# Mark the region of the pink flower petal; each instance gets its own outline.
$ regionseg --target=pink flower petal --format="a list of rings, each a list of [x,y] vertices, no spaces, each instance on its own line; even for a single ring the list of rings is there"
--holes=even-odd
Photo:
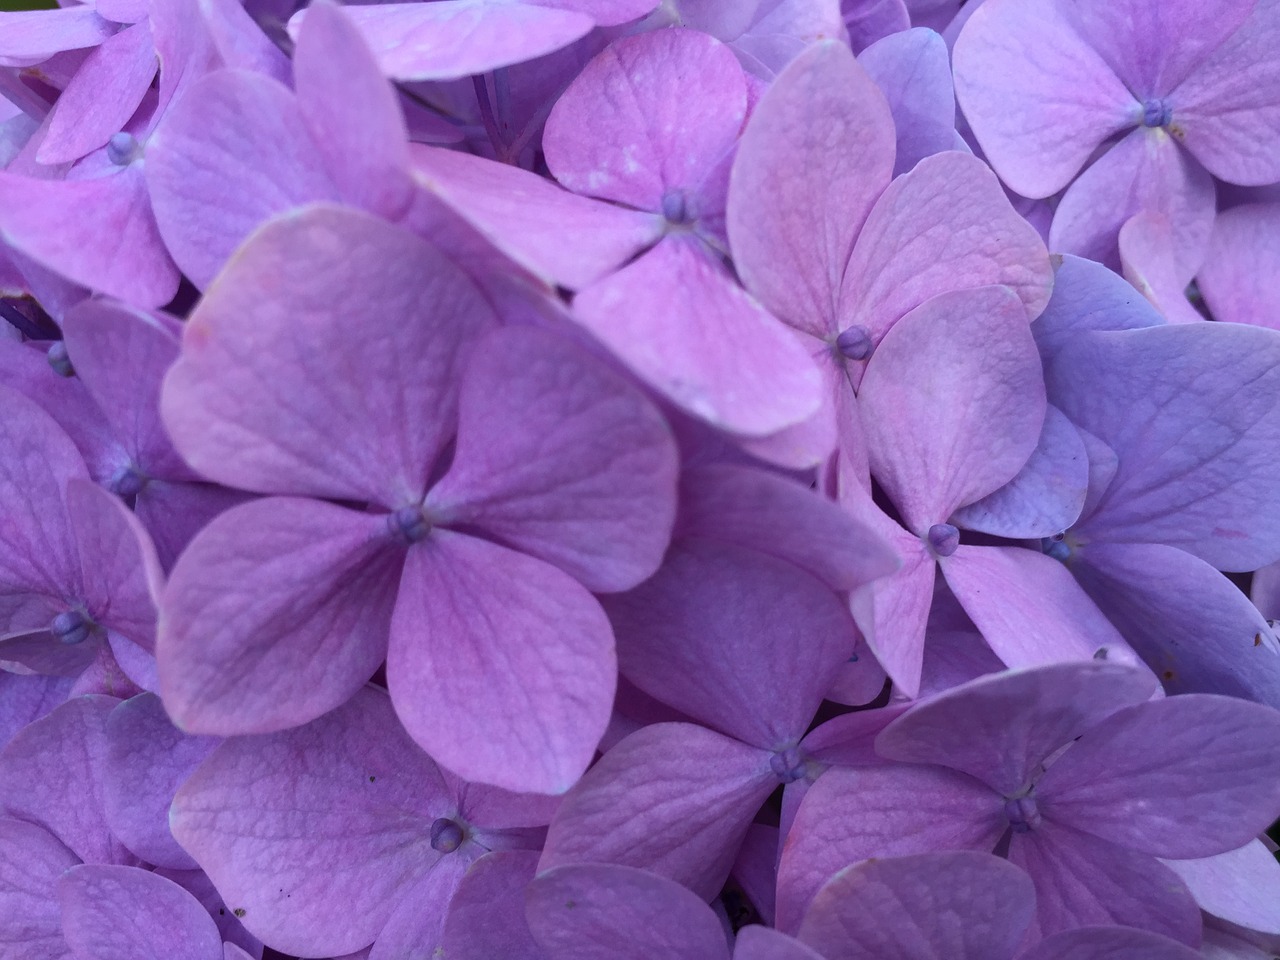
[[[267,732],[305,723],[340,705],[358,691],[383,660],[404,549],[387,532],[385,515],[370,515],[323,502],[288,498],[264,498],[238,506],[217,517],[195,538],[176,564],[162,599],[157,645],[160,688],[168,711],[183,731],[224,735]]]
[[[574,316],[638,376],[684,410],[725,431],[756,438],[804,421],[821,406],[821,376],[813,361],[785,328],[727,276],[694,239],[673,234],[626,267],[580,292],[574,303]]]
[[[524,792],[564,793],[585,770],[607,725],[616,683],[616,660],[608,621],[596,600],[575,580],[547,563],[483,540],[438,529],[407,553],[392,625],[387,678],[398,715],[416,741],[443,765],[466,779]]]
[[[843,44],[828,40],[811,46],[782,72],[754,110],[734,160],[726,221],[735,265],[746,287],[781,319],[797,329],[821,338],[837,334],[838,291],[854,242],[871,207],[891,179],[894,158],[893,123],[885,97]]]

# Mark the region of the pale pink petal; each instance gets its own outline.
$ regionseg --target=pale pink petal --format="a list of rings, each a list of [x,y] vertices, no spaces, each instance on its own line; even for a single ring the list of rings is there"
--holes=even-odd
[[[274,222],[256,234],[206,294],[185,327],[181,357],[166,376],[161,405],[163,420],[183,458],[204,476],[242,489],[376,502],[394,509],[421,498],[437,455],[455,430],[456,382],[474,339],[492,323],[491,310],[465,275],[438,250],[410,234],[368,214],[344,208],[317,206]]]
[[[1174,109],[1174,131],[1184,146],[1214,175],[1233,184],[1264,185],[1280,180],[1280,65],[1273,53],[1280,38],[1280,7],[1272,0],[1258,0],[1245,23],[1183,82],[1169,97]]]
[[[507,255],[545,281],[577,290],[601,278],[662,237],[663,219],[651,213],[629,210],[581,197],[520,168],[449,150],[413,145],[412,156],[415,177]]]
[[[385,515],[370,515],[319,501],[263,497],[221,514],[195,538],[176,564],[162,598],[156,650],[161,692],[168,711],[183,731],[224,735],[267,732],[305,723],[342,704],[360,688],[383,660],[404,547],[388,533]]]
[[[1214,318],[1220,321],[1246,323],[1280,329],[1280,202],[1241,205],[1218,214],[1205,261],[1196,278],[1198,286]]]
[[[859,394],[872,472],[901,512],[907,528],[923,538],[934,524],[944,523],[956,508],[976,501],[1000,488],[1021,470],[1037,446],[1045,416],[1041,362],[1021,303],[1007,287],[983,287],[935,297],[897,322],[880,343],[867,366]]]
[[[735,143],[747,112],[747,83],[732,51],[713,37],[695,30],[672,28],[622,38],[595,57],[561,95],[547,120],[542,142],[548,169],[561,184],[576,193],[624,203],[635,208],[658,212],[678,201],[681,215],[671,219],[699,218],[698,188]],[[686,95],[691,88],[699,91],[696,97]]]
[[[157,60],[149,24],[141,23],[125,29],[107,39],[90,54],[58,98],[36,155],[37,161],[50,165],[74,161],[107,144],[112,135],[122,130],[142,101],[157,71]]]
[[[339,200],[342,194],[326,169],[293,93],[278,81],[244,70],[220,70],[194,81],[147,143],[146,180],[161,235],[182,270],[201,290],[207,287],[240,245],[261,225],[275,215],[310,202]]]
[[[1056,193],[1069,183],[1098,146],[1114,134],[1137,124],[1142,106],[1095,49],[1073,27],[1058,0],[989,0],[977,7],[954,43],[956,96],[984,152],[1007,185],[1020,195],[1038,199]]]
[[[1163,213],[1146,209],[1134,215],[1122,226],[1118,235],[1118,248],[1124,275],[1162,314],[1170,323],[1194,323],[1204,319],[1189,302],[1186,295],[1186,289],[1199,264],[1185,262],[1178,237],[1178,230],[1171,219]]]
[[[133,164],[114,173],[90,179],[66,180],[37,180],[0,171],[0,232],[10,244],[35,261],[77,283],[141,307],[158,307],[170,301],[178,289],[179,275],[158,230],[141,165]]]
[[[584,13],[504,0],[439,0],[433,3],[393,3],[354,7],[346,11],[365,38],[385,75],[398,80],[447,80],[478,74],[545,55],[566,46],[590,32],[594,20]],[[295,38],[306,15],[304,10],[290,20],[289,29]]]
[[[1193,272],[1202,261],[1212,227],[1215,208],[1213,178],[1162,129],[1143,127],[1132,132],[1105,153],[1069,187],[1056,208],[1049,235],[1049,247],[1056,253],[1073,254],[1102,262],[1113,269],[1120,270],[1119,233],[1126,221],[1144,209],[1159,212],[1177,224],[1175,260]]]
[[[827,41],[812,45],[782,72],[754,110],[734,160],[726,220],[736,268],[746,287],[780,318],[797,329],[823,338],[837,334],[838,290],[855,241],[871,207],[891,178],[894,154],[893,122],[884,96],[842,43]]]
[[[817,412],[821,404],[821,377],[815,364],[788,330],[728,277],[724,270],[693,240],[675,234],[621,270],[583,290],[574,301],[574,316],[641,378],[682,409],[729,433],[759,437],[801,422]]]
[[[294,79],[299,113],[333,180],[347,202],[393,221],[409,206],[413,186],[409,173],[408,135],[395,90],[383,76],[368,47],[346,13],[330,3],[310,5],[293,57]]]
[[[1048,303],[1052,281],[1052,266],[1040,234],[1015,211],[990,168],[971,155],[950,150],[921,160],[910,172],[895,179],[875,204],[854,248],[840,287],[839,328],[862,325],[875,343],[904,315],[936,295],[990,285],[1004,285],[1018,296],[1027,318],[1036,318]]]

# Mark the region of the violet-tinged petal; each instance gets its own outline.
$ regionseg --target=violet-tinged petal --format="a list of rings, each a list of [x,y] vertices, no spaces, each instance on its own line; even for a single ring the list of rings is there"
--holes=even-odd
[[[764,923],[773,923],[776,882],[776,864],[780,842],[779,828],[756,822],[751,824],[741,845],[731,875],[731,880],[739,886]]]
[[[1019,960],[1196,960],[1203,955],[1176,941],[1149,931],[1120,927],[1088,927],[1057,934],[1038,943],[1029,952],[1020,955]]]
[[[817,892],[832,876],[849,865],[867,859],[946,850],[991,851],[1008,826],[997,793],[969,776],[939,767],[891,764],[881,767],[857,769],[833,768],[821,776],[804,798],[782,851],[778,882],[778,928],[791,933],[799,928],[806,909]]]
[[[269,736],[231,739],[217,748],[177,793],[170,818],[175,837],[201,865],[249,930],[281,950],[313,956],[339,955],[371,944],[399,901],[399,893],[431,869],[440,855],[430,847],[430,825],[452,804],[439,771],[400,728],[385,692],[366,686],[345,705],[307,726]]]
[[[617,26],[636,20],[653,10],[657,3],[653,0],[536,0],[536,4],[541,7],[580,12],[590,16],[597,25],[602,27]]]
[[[1280,179],[1280,74],[1280,66],[1273,54],[1280,37],[1280,10],[1272,0],[1258,0],[1244,24],[1173,91],[1176,123],[1182,145],[1214,175],[1227,182],[1248,185],[1265,185]]]
[[[852,47],[858,51],[880,40],[908,30],[911,25],[910,13],[904,0],[843,0],[840,5],[843,19]]]
[[[395,891],[395,906],[385,924],[378,933],[373,946],[361,955],[361,960],[435,960],[454,897],[470,865],[464,855],[450,856],[444,853],[426,873]],[[444,845],[436,842],[431,846],[433,851],[440,854]],[[458,824],[446,818],[445,823]]]
[[[578,196],[526,170],[458,152],[416,145],[411,149],[415,177],[511,258],[547,282],[577,290],[606,275],[662,236],[663,219],[655,214],[625,209]]]
[[[107,40],[114,32],[112,24],[97,14],[92,6],[85,5],[55,10],[6,11],[3,18],[3,40],[0,44],[0,62],[7,66],[25,66],[45,60],[59,52],[94,47]]]
[[[800,567],[838,591],[851,590],[894,571],[898,560],[885,542],[834,504],[800,484],[784,479],[773,472],[721,463],[687,468],[682,472],[680,505],[676,537],[700,537],[761,551]]]
[[[83,864],[66,871],[58,885],[65,937],[76,957],[85,960],[221,960],[223,942],[216,925],[199,901],[175,882],[138,867]]]
[[[141,165],[134,164],[113,174],[88,179],[68,180],[39,180],[0,171],[0,236],[35,261],[77,283],[141,307],[158,307],[170,301],[178,289],[179,273],[166,250],[154,217]]]
[[[938,33],[922,28],[914,28],[884,37],[862,51],[857,59],[886,95],[898,134],[894,175],[909,171],[925,157],[956,148],[956,111],[949,54],[946,43]]]
[[[632,591],[603,599],[616,635],[620,670],[642,690],[704,724],[761,749],[776,751],[795,744],[806,732],[836,674],[854,648],[855,626],[841,598],[818,580],[793,565],[749,549],[695,538],[677,542],[657,574]]]
[[[736,22],[744,24],[735,37],[707,30],[729,43],[749,74],[749,81],[754,85],[760,84],[760,80],[773,78],[810,45],[840,35],[841,19],[838,0],[766,0],[752,9],[749,4],[745,11],[749,16]],[[706,30],[686,18],[686,25]]]
[[[107,696],[81,696],[68,701],[18,734],[0,754],[0,808],[6,816],[15,816],[44,826],[85,861],[99,863],[131,863],[134,859],[111,833],[104,817],[102,773],[107,751],[106,719],[118,701]]]
[[[469,525],[516,549],[558,566],[596,593],[633,588],[659,568],[675,517],[678,451],[665,420],[644,395],[621,376],[567,340],[532,328],[508,328],[493,332],[479,344],[460,384],[457,448],[447,473],[426,497],[425,509],[445,523]]]
[[[1200,264],[1200,258],[1187,259],[1189,252],[1180,241],[1182,224],[1175,228],[1173,219],[1157,210],[1145,210],[1132,216],[1121,228],[1118,235],[1119,256],[1124,275],[1164,316],[1171,323],[1193,323],[1205,319],[1187,300],[1186,289]]]
[[[564,793],[584,772],[607,725],[617,680],[612,630],[597,601],[575,580],[552,565],[490,542],[445,530],[437,530],[407,553],[392,621],[387,670],[389,688],[399,716],[414,739],[445,767],[465,778],[523,792]]]
[[[356,7],[345,11],[365,38],[384,74],[396,80],[450,80],[481,73],[549,54],[586,35],[594,25],[593,18],[577,11],[504,0],[442,0],[433,4],[395,3]],[[296,37],[306,12],[301,10],[289,23],[290,34]]]
[[[1221,321],[1252,324],[1280,329],[1280,202],[1241,205],[1218,214],[1204,263],[1196,276],[1197,285],[1214,318]]]
[[[1186,887],[1171,870],[1154,858],[1098,838],[1065,825],[1045,820],[1033,830],[1012,835],[1008,857],[1032,877],[1037,893],[1037,915],[1031,934],[1045,936],[1080,927],[1103,925],[1130,926],[1150,930],[1187,944],[1199,944],[1202,924],[1199,910]]]
[[[46,715],[66,700],[72,681],[68,678],[33,675],[22,675],[0,671],[0,751],[16,735],[28,725]]]
[[[148,651],[153,650],[157,602],[163,583],[163,576],[153,548],[141,524],[120,500],[98,485],[85,480],[70,480],[67,485],[66,500],[69,518],[75,530],[83,567],[83,591],[80,597],[98,625],[119,633]]]
[[[1027,318],[1036,318],[1049,300],[1053,269],[1043,242],[1034,228],[1015,211],[991,170],[974,156],[950,150],[921,160],[910,172],[899,177],[883,192],[867,219],[840,283],[840,329],[861,323],[876,343],[901,317],[938,294],[995,285],[1007,286],[1020,300]]]
[[[918,694],[924,651],[926,622],[932,602],[937,566],[935,557],[929,552],[920,538],[907,533],[889,522],[884,534],[902,559],[902,566],[895,572],[876,581],[872,588],[872,622],[859,621],[868,645],[887,674],[906,695],[914,697]]]
[[[105,300],[85,300],[60,320],[67,351],[78,376],[110,424],[114,437],[123,444],[129,457],[150,476],[158,474],[174,479],[185,479],[190,472],[173,449],[159,417],[158,409],[161,380],[178,355],[178,338],[176,331],[154,316]]]
[[[50,833],[40,826],[0,816],[0,945],[5,951],[6,960],[71,960],[72,956],[62,935],[61,914],[57,895],[58,881],[64,871],[81,861]]]
[[[81,641],[67,644],[48,630],[36,630],[0,635],[0,663],[6,671],[16,665],[23,674],[32,673],[53,678],[72,678],[80,676],[103,651],[103,638],[98,634],[91,634]]]
[[[551,824],[540,866],[544,869],[571,863],[607,862],[649,870],[676,881],[708,900],[717,894],[729,872],[749,823],[779,782],[770,768],[770,754],[691,724],[661,723],[638,730],[605,754],[565,798]]]
[[[768,927],[752,924],[739,930],[734,947],[733,960],[826,960],[821,955],[788,935]]]
[[[1045,363],[1050,362],[1064,346],[1091,330],[1120,330],[1163,325],[1164,321],[1155,309],[1137,293],[1131,285],[1113,271],[1093,261],[1070,255],[1053,258],[1057,262],[1052,295],[1044,311],[1031,325]]]
[[[650,960],[656,956],[671,960],[729,960],[729,950],[721,924],[708,905],[695,894],[665,877],[630,867],[604,863],[560,866],[542,873],[530,885],[526,893],[526,913],[531,932],[544,951],[558,960]]]
[[[395,91],[381,73],[373,56],[348,15],[333,4],[311,4],[299,35],[293,60],[298,110],[333,180],[347,202],[394,221],[410,203],[413,184],[409,174],[408,135]]]
[[[160,686],[166,709],[184,731],[225,735],[266,732],[308,722],[349,699],[383,661],[404,550],[386,534],[386,516],[363,513],[323,502],[290,498],[266,498],[249,502],[220,515],[194,539],[173,570],[162,599],[157,645]]]
[[[1280,477],[1270,467],[1280,428],[1280,336],[1270,330],[1235,324],[1189,324],[1081,337],[1061,352],[1045,373],[1051,399],[1078,425],[1104,441],[1120,458],[1117,472],[1100,502],[1076,529],[1081,539],[1159,543],[1180,547],[1221,569],[1251,570],[1275,559],[1274,545],[1280,535]]]
[[[1203,561],[1179,549],[1159,544],[1093,544],[1088,545],[1071,568],[1077,580],[1158,676],[1169,693],[1217,693],[1254,700],[1280,708],[1280,653],[1266,619],[1234,584]]]
[[[1145,671],[1100,660],[1084,663],[1061,664],[983,677],[921,704],[890,724],[876,739],[876,751],[888,758],[905,762],[938,764],[970,774],[1006,796],[1019,790],[1050,754],[1124,707],[1147,700],[1157,686]]]
[[[1008,287],[985,287],[937,296],[898,321],[884,338],[866,368],[859,395],[873,474],[902,513],[906,527],[921,536],[931,524],[945,521],[957,507],[974,502],[1000,488],[1019,472],[1036,448],[1045,416],[1040,359],[1021,303]]]
[[[998,657],[1009,667],[1027,667],[1071,660],[1088,660],[1104,649],[1108,658],[1137,665],[1138,659],[1125,640],[1060,562],[1038,551],[1016,547],[961,546],[954,556],[941,561],[943,574],[959,602]]]
[[[988,0],[968,20],[956,41],[954,55],[957,98],[983,150],[1002,180],[1021,196],[1045,198],[1066,186],[1098,147],[1112,135],[1133,125],[1137,101],[1091,44],[1078,34],[1058,0]]]
[[[113,709],[106,723],[107,748],[103,775],[104,811],[112,832],[133,852],[146,862],[174,869],[193,869],[197,863],[173,840],[167,815],[175,792],[218,743],[216,738],[186,736],[174,727],[155,694],[144,694],[123,703]]]
[[[727,211],[727,226],[736,268],[746,287],[782,320],[799,330],[821,337],[835,336],[837,328],[838,290],[855,241],[871,207],[891,179],[895,147],[892,118],[883,94],[843,44],[830,40],[815,44],[795,59],[776,79],[753,112],[734,160]]]
[[[1182,696],[1126,707],[1082,735],[1048,770],[1035,789],[1045,816],[1116,844],[1168,858],[1193,859],[1234,850],[1265,830],[1280,811],[1280,710],[1223,696],[1199,694]]]
[[[1207,858],[1195,860],[1167,860],[1163,862],[1181,878],[1204,911],[1232,923],[1268,934],[1280,934],[1280,907],[1274,895],[1280,883],[1280,864],[1262,840],[1252,840],[1240,848]]]
[[[492,313],[470,280],[439,251],[406,232],[355,210],[317,206],[271,223],[256,234],[200,302],[184,330],[182,354],[165,380],[161,413],[178,450],[195,469],[217,481],[250,490],[372,501],[393,510],[422,496],[435,459],[455,429],[456,382],[475,337],[492,323]],[[356,332],[351,317],[364,318]]]
[[[574,192],[619,202],[641,209],[662,213],[674,223],[702,213],[696,207],[698,188],[715,166],[734,146],[747,112],[747,84],[733,52],[715,38],[694,30],[673,28],[622,38],[593,59],[563,93],[547,119],[543,142],[547,166],[560,183]],[[697,89],[698,97],[687,96],[689,89]]]
[[[581,291],[574,301],[574,316],[639,376],[681,408],[727,432],[756,437],[770,434],[804,420],[816,413],[821,403],[821,377],[814,362],[788,330],[731,280],[698,242],[687,236],[672,235],[623,269]]]
[[[79,450],[92,478],[101,482],[108,480],[119,466],[124,454],[106,418],[78,377],[64,377],[57,372],[46,351],[27,343],[5,340],[0,342],[0,382],[32,400],[53,418]]]
[[[1169,94],[1190,75],[1196,76],[1200,65],[1240,27],[1254,5],[1253,0],[1222,0],[1211,10],[1192,0],[1171,0],[1157,9],[1132,0],[1085,0],[1059,7],[1080,36],[1114,69],[1118,77],[1140,98],[1158,98]]]
[[[1113,269],[1120,269],[1119,236],[1122,227],[1133,215],[1145,210],[1157,211],[1179,225],[1175,236],[1177,259],[1192,273],[1202,259],[1211,231],[1215,208],[1213,180],[1203,168],[1178,147],[1173,138],[1163,129],[1138,128],[1109,150],[1069,187],[1056,208],[1049,233],[1049,245],[1055,252],[1073,254],[1102,262]]]
[[[150,0],[96,0],[95,7],[99,15],[117,23],[135,23],[147,17]]]
[[[1079,432],[1062,412],[1051,404],[1047,408],[1038,443],[1030,458],[1014,478],[997,490],[978,501],[952,512],[951,519],[963,528],[1015,539],[1038,538],[1053,536],[1069,528],[1081,514],[1088,489],[1089,458]]]
[[[246,493],[207,483],[175,483],[152,479],[135,501],[134,513],[146,528],[154,545],[157,557],[163,569],[171,570],[178,557],[194,536],[218,515],[250,498]]]
[[[826,960],[991,960],[1011,960],[1034,914],[1034,888],[1029,878],[1016,867],[989,854],[963,851],[872,860],[843,870],[825,884],[809,907],[797,937],[823,955]]]
[[[220,70],[196,80],[169,112],[147,145],[146,180],[161,233],[176,262],[198,288],[206,288],[242,242],[271,217],[310,202],[340,200],[341,192],[328,172],[294,95],[282,84],[266,76],[239,70]],[[316,269],[310,276],[324,276],[323,269]]]
[[[289,59],[267,34],[271,13],[260,9],[250,11],[238,0],[201,0],[199,7],[209,39],[223,64],[228,67],[256,72],[289,84],[292,67]]]
[[[526,920],[525,890],[536,874],[538,855],[537,851],[500,851],[485,855],[471,865],[451,901],[438,955],[457,960],[545,960],[545,955],[535,941]],[[417,954],[402,952],[395,956],[400,960],[417,960]],[[379,936],[375,951],[382,949],[383,936]],[[379,953],[374,952],[369,960],[381,960]]]
[[[108,38],[89,55],[59,97],[49,118],[48,126],[36,154],[38,162],[52,165],[74,161],[107,144],[110,137],[123,129],[142,101],[156,73],[157,61],[150,28],[147,23],[138,23]]]
[[[8,623],[28,602],[27,595],[33,593],[59,599],[79,587],[81,575],[79,552],[64,507],[65,482],[86,477],[84,462],[68,437],[40,407],[15,391],[3,388],[0,392],[4,415],[0,420],[0,503],[4,503],[4,522],[0,536],[0,608],[6,629],[48,625],[25,617],[22,623]]]

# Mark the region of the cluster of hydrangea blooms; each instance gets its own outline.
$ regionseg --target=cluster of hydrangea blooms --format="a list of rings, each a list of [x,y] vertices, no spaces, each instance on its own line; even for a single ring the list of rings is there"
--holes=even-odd
[[[397,960],[1264,960],[1280,953],[1280,867],[1266,834],[1280,807],[1280,496],[1280,0],[351,0],[64,0],[57,8],[0,13],[0,960],[238,960],[283,957]]]

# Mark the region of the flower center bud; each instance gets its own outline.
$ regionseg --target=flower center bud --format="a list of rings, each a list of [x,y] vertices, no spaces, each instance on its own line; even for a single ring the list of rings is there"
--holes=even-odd
[[[61,341],[55,341],[49,348],[47,352],[47,359],[50,366],[60,377],[69,378],[75,375],[74,369],[69,357],[65,344]]]
[[[118,166],[124,167],[141,157],[141,146],[136,138],[131,134],[124,132],[113,134],[107,145],[107,156],[110,162]]]
[[[802,778],[806,775],[806,763],[799,750],[795,745],[774,753],[770,760],[770,767],[781,783],[786,784],[791,783]]]
[[[50,627],[50,631],[61,644],[72,645],[79,644],[88,638],[91,627],[90,621],[79,611],[71,610],[59,614],[53,618]]]
[[[422,540],[431,532],[432,524],[422,507],[418,504],[399,508],[388,516],[387,524],[391,532],[411,544]]]
[[[1172,120],[1172,106],[1162,99],[1157,98],[1144,101],[1143,108],[1142,125],[1149,128],[1166,127]]]
[[[839,334],[836,340],[836,348],[842,356],[849,360],[859,361],[867,359],[871,354],[874,346],[869,332],[865,326],[855,324]]]
[[[954,554],[959,544],[959,531],[955,526],[946,523],[932,525],[927,534],[928,545],[934,554],[939,557],[948,557]]]
[[[441,853],[449,853],[457,850],[465,838],[465,832],[462,826],[454,820],[449,818],[438,818],[432,824],[430,834],[430,840],[432,848]]]
[[[1060,534],[1050,537],[1041,539],[1041,545],[1042,553],[1064,563],[1072,556],[1071,546],[1065,541],[1064,535]]]
[[[688,221],[688,214],[686,198],[682,190],[668,190],[662,198],[662,212],[665,219],[674,224],[682,224]]]
[[[1017,833],[1025,833],[1037,827],[1041,822],[1041,818],[1036,801],[1033,796],[1028,795],[1007,800],[1004,806],[1004,813],[1013,831]]]
[[[135,498],[147,485],[149,478],[131,464],[116,471],[107,484],[107,489],[122,499],[128,499]]]

